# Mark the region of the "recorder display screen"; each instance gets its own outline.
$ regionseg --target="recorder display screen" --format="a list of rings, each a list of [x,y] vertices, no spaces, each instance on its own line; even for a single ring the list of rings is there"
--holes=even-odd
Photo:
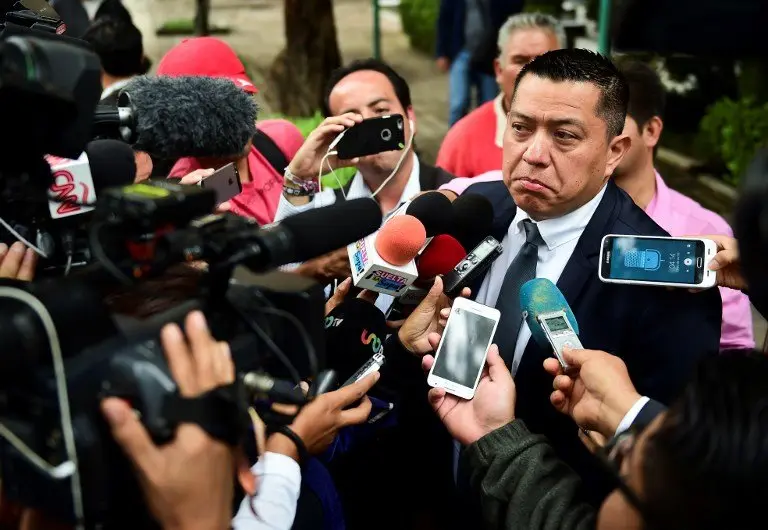
[[[484,359],[494,331],[495,321],[478,313],[457,307],[450,316],[432,373],[437,376],[472,389],[484,365]]]

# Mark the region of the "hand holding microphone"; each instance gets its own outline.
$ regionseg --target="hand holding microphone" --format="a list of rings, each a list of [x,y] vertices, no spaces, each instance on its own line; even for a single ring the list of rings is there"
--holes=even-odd
[[[544,361],[544,369],[554,377],[552,394],[550,400],[555,408],[562,413],[571,416],[578,425],[584,429],[596,431],[607,438],[611,438],[615,433],[621,421],[641,396],[635,389],[623,361],[617,357],[602,351],[565,348],[562,354],[570,368],[566,373],[555,359],[549,358]]]

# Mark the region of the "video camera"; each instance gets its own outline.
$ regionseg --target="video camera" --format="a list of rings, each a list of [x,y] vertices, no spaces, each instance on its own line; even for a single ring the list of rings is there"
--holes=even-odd
[[[293,390],[296,380],[317,375],[324,363],[323,313],[324,297],[322,287],[302,277],[273,271],[276,267],[325,254],[377,230],[381,222],[381,211],[374,201],[363,199],[311,211],[267,227],[229,214],[211,214],[216,199],[213,191],[161,181],[113,188],[98,196],[87,230],[89,248],[97,262],[64,278],[47,279],[31,284],[0,280],[0,435],[0,461],[4,497],[27,507],[40,509],[52,518],[93,528],[154,528],[129,464],[112,439],[98,409],[102,396],[118,396],[129,400],[158,444],[171,440],[178,422],[191,420],[178,414],[179,397],[159,345],[159,330],[168,322],[180,322],[191,309],[202,309],[216,339],[229,341],[237,371],[249,373],[240,383],[208,400],[218,413],[198,423],[213,436],[233,443],[242,438],[246,423],[245,406],[267,411],[273,399],[301,404],[306,398]],[[7,15],[5,29],[0,39],[0,112],[17,130],[4,144],[0,166],[0,224],[32,239],[49,230],[48,191],[52,178],[45,154],[77,159],[88,141],[100,91],[98,58],[84,47],[55,34],[16,26]],[[168,269],[199,260],[207,263],[207,270],[196,276],[190,298],[145,319],[115,314],[109,301],[117,291],[128,297],[134,310],[147,302],[140,290],[154,280],[156,289],[163,291]]]

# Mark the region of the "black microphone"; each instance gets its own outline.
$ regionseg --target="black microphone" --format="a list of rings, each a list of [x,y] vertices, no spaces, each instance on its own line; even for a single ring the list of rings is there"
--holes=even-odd
[[[431,237],[449,232],[452,226],[451,211],[451,202],[446,196],[438,192],[429,192],[416,197],[407,207],[405,213],[416,217],[425,227],[427,237]]]
[[[355,374],[375,356],[380,360],[379,367],[383,364],[383,358],[384,350],[383,345],[387,332],[387,328],[384,314],[373,304],[365,300],[357,298],[348,298],[331,312],[325,319],[326,337],[326,357],[327,367],[334,370],[338,375],[339,381],[345,381]]]
[[[157,158],[173,160],[185,157],[229,158],[240,156],[256,131],[255,124],[258,108],[253,98],[229,80],[216,78],[187,76],[177,77],[162,76],[156,77],[141,76],[133,79],[120,93],[117,107],[98,106],[94,121],[94,135],[115,136],[115,131],[119,131],[119,137],[132,144],[136,150],[144,151]]]
[[[253,271],[259,273],[287,264],[305,261],[339,249],[376,231],[381,226],[382,216],[380,208],[376,202],[369,198],[361,198],[307,211],[287,218],[277,223],[260,227],[254,222],[229,214],[207,216],[204,220],[210,225],[224,221],[232,221],[232,229],[227,228],[226,222],[223,230],[216,232],[217,245],[230,263],[243,265]],[[200,230],[202,220],[196,226],[165,235],[156,249],[171,263],[183,259],[206,259],[205,249],[209,247],[211,232]]]
[[[462,245],[466,249],[474,248],[487,237],[491,230],[493,224],[494,214],[493,207],[488,199],[478,194],[464,193],[452,203],[453,211],[452,227],[448,234],[456,238]]]

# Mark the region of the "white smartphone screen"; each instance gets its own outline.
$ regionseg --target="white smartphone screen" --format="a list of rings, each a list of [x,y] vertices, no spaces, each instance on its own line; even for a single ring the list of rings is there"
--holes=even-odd
[[[431,374],[469,388],[474,388],[485,363],[486,354],[494,334],[497,320],[463,307],[455,307],[451,313],[432,370]]]

